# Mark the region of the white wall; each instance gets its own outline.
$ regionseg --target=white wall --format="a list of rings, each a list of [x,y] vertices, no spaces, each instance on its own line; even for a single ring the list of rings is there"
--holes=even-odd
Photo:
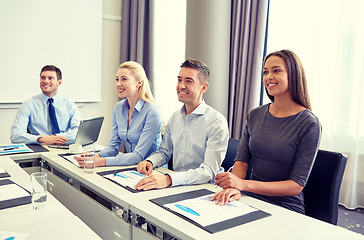
[[[120,63],[120,59],[121,11],[121,0],[103,0],[103,25],[102,48],[102,77],[101,102],[91,103],[84,103],[86,104],[79,108],[83,119],[99,116],[104,116],[105,120],[101,131],[98,143],[105,145],[108,143],[111,124],[111,114],[113,107],[118,100],[117,94],[115,88],[115,75]],[[224,64],[229,63],[225,59],[223,65],[219,65],[216,61],[215,57],[212,57],[207,54],[205,60],[211,69],[213,75],[211,85],[205,97],[208,103],[226,116],[227,108],[227,100],[228,76],[225,72],[229,70]],[[7,109],[0,108],[0,144],[10,143],[10,133],[11,125],[16,115],[17,109],[13,108]],[[207,41],[203,36],[198,36],[201,38],[198,42],[196,37],[196,43]],[[188,57],[195,57],[199,58],[203,56],[192,56],[194,51],[189,51]],[[226,49],[221,49],[221,42],[218,43],[219,51],[226,51]],[[218,2],[214,2],[213,6],[218,6]],[[209,44],[212,49],[214,44]],[[187,45],[187,48],[194,48]],[[217,74],[219,77],[214,80]],[[220,84],[226,84],[226,86],[222,85]]]
[[[153,55],[153,68],[153,81],[152,83],[153,93],[158,105],[162,108],[164,122],[167,124],[171,115],[178,109],[180,109],[182,105],[178,100],[176,92],[177,77],[180,70],[180,65],[185,61],[186,33],[186,0],[170,1],[172,0],[159,0],[154,2],[153,27],[153,51],[158,54]]]
[[[36,83],[39,75],[40,68],[48,64],[56,65],[62,70],[63,80],[59,93],[63,96],[77,102],[90,102],[101,101],[101,90],[102,18],[103,0],[13,0],[11,1],[0,1],[0,33],[1,37],[0,52],[0,64],[3,71],[0,71],[1,92],[0,97],[0,103],[20,103],[39,93],[39,87]],[[14,89],[17,89],[17,94],[14,94]],[[89,7],[84,11],[86,5]]]
[[[115,87],[115,75],[120,63],[120,57],[121,11],[121,0],[103,0],[103,25],[102,48],[102,71],[101,102],[93,103],[87,103],[79,108],[83,119],[85,119],[97,116],[105,116],[104,123],[100,134],[98,143],[105,145],[107,144],[109,138],[111,123],[111,115],[112,109],[118,99]],[[3,144],[10,143],[10,133],[11,125],[16,115],[17,109],[6,109],[0,108],[0,143]],[[83,63],[74,63],[78,65]]]
[[[197,1],[193,0],[187,0],[187,21],[186,44],[186,58],[194,58],[205,62],[209,67],[211,74],[209,87],[207,91],[204,95],[207,104],[213,107],[227,118],[228,106],[229,76],[229,62],[230,40],[230,23],[231,1],[227,0],[201,0]]]

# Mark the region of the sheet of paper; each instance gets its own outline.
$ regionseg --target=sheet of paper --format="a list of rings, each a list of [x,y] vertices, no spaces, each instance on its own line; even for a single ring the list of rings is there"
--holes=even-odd
[[[196,198],[184,200],[172,203],[166,204],[164,206],[187,217],[203,226],[207,226],[216,223],[220,222],[250,213],[258,210],[242,203],[237,201],[229,203],[224,206],[216,205],[214,201],[210,201],[213,194]]]
[[[0,197],[0,201],[3,201],[17,198],[29,196],[29,193],[22,188],[16,184],[7,184],[5,185],[1,185],[0,188],[0,193],[1,191]]]
[[[74,158],[74,156],[78,156],[78,157],[82,155],[80,154],[76,154],[74,155],[64,155],[63,157],[65,158],[78,167],[79,167],[78,161]]]
[[[29,235],[30,237],[30,233],[20,233],[4,231],[0,231],[0,240],[5,240],[9,239],[18,240],[22,240],[26,239]]]
[[[141,174],[134,170],[130,171],[124,171],[118,172],[115,174],[110,174],[103,176],[106,178],[108,178],[118,183],[123,186],[127,186],[132,188],[141,180],[145,177],[147,177],[145,175]]]
[[[0,148],[0,155],[11,154],[18,153],[33,152],[33,150],[32,150],[24,144],[14,144],[10,145],[1,145]]]

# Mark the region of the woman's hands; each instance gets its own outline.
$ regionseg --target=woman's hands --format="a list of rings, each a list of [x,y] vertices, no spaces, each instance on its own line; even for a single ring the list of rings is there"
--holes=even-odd
[[[97,152],[95,155],[95,167],[107,166],[106,165],[106,158],[102,158]],[[74,156],[74,157],[77,161],[79,165],[80,168],[83,168],[84,166],[84,156],[83,154],[80,156]]]
[[[227,188],[220,192],[215,194],[210,200],[212,201],[215,200],[215,204],[219,204],[219,202],[221,206],[225,205],[236,200],[239,200],[241,197],[241,193],[239,190],[232,188]]]
[[[234,188],[239,190],[242,191],[244,190],[244,180],[240,178],[234,174],[230,172],[222,172],[224,173],[220,173],[215,176],[215,185],[219,185],[220,187],[224,189],[229,188]]]
[[[244,180],[240,178],[234,174],[230,172],[222,172],[224,173],[220,173],[215,176],[215,185],[219,185],[220,187],[224,189],[224,190],[220,192],[215,194],[210,200],[213,201],[215,200],[215,204],[225,205],[232,201],[239,200],[241,197],[241,192],[239,192],[244,190]]]

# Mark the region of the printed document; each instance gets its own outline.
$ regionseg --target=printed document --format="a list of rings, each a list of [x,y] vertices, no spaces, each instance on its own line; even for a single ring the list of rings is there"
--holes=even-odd
[[[210,201],[213,194],[191,199],[188,199],[172,203],[166,204],[164,206],[174,211],[179,213],[201,225],[206,226],[210,225],[250,213],[259,210],[237,201],[231,202],[224,206],[216,205],[214,201]]]
[[[3,239],[6,240],[14,240],[12,239],[17,240],[23,240],[29,237],[30,235],[30,233],[20,233],[16,232],[2,231],[0,229],[0,239],[3,240]]]
[[[133,188],[134,188],[135,185],[146,176],[134,170],[130,170],[132,171],[125,171],[115,172],[114,174],[110,174],[103,176],[106,178],[108,178],[118,183],[123,186],[127,186]]]
[[[82,155],[80,154],[75,154],[73,155],[63,155],[62,157],[66,158],[66,159],[78,167],[80,167],[77,160],[73,157],[76,156],[80,157]]]
[[[0,156],[3,155],[9,154],[24,153],[29,153],[34,151],[32,150],[24,144],[13,144],[11,145],[1,145],[0,148]]]
[[[30,194],[25,190],[21,187],[16,184],[7,184],[5,185],[1,185],[0,188],[0,193],[1,191],[0,197],[0,201],[4,201],[18,198],[25,197],[29,196]]]

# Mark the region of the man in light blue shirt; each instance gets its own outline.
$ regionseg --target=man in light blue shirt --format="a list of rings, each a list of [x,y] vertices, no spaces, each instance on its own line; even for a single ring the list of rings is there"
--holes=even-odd
[[[73,143],[75,140],[79,124],[81,119],[79,111],[76,105],[71,101],[62,97],[57,95],[57,91],[62,82],[62,74],[59,68],[52,65],[47,65],[42,68],[40,75],[40,86],[42,93],[27,100],[21,105],[14,120],[11,130],[11,134],[10,138],[12,143],[41,144],[58,144]],[[50,104],[52,104],[56,119],[57,133],[54,133],[49,115]]]
[[[138,164],[137,168],[140,173],[148,175],[134,187],[139,190],[146,190],[156,188],[161,188],[172,186],[206,183],[213,180],[215,176],[221,168],[221,164],[225,156],[228,143],[228,127],[227,122],[224,116],[211,107],[207,105],[203,99],[203,95],[206,91],[208,87],[208,81],[210,74],[208,67],[203,63],[197,60],[187,59],[182,65],[178,76],[177,89],[178,100],[184,103],[183,107],[172,115],[167,125],[161,146],[158,150],[153,153],[144,161]],[[167,163],[173,153],[173,168],[174,172],[165,175],[155,174],[151,174],[153,168],[161,166]]]

